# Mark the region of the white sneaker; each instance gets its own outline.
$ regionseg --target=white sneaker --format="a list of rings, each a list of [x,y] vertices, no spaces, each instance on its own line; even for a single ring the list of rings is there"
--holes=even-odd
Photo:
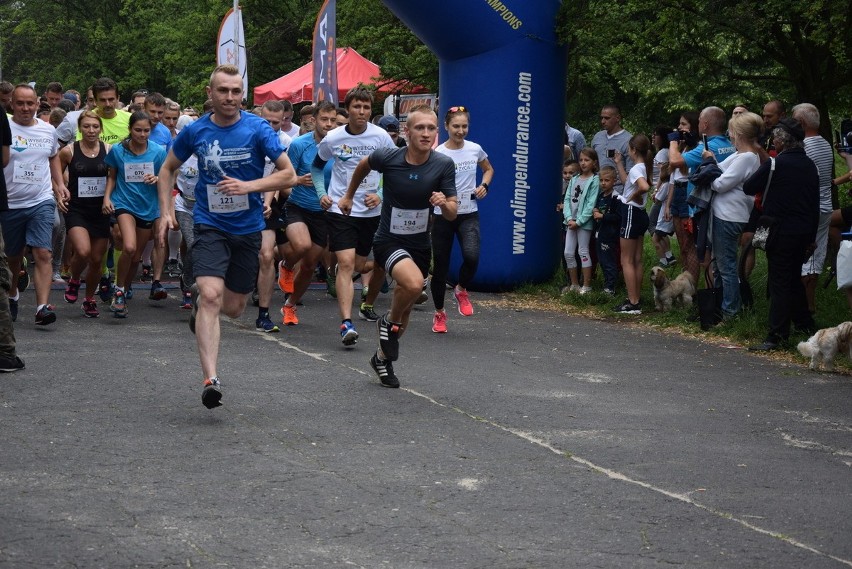
[[[579,293],[580,295],[584,295],[592,292],[592,287],[584,286],[579,289]]]

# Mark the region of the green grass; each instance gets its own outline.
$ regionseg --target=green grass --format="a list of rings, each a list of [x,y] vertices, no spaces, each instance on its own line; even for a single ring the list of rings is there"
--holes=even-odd
[[[595,291],[584,296],[577,293],[559,294],[566,281],[566,275],[560,267],[550,282],[539,285],[524,285],[515,292],[521,296],[544,294],[552,297],[563,305],[584,310],[602,318],[635,321],[654,327],[671,329],[711,337],[721,342],[731,341],[745,346],[763,341],[767,332],[769,303],[766,296],[767,266],[765,254],[761,251],[756,251],[756,263],[750,279],[755,301],[751,308],[743,311],[734,319],[721,323],[709,330],[702,331],[698,322],[692,322],[691,318],[696,312],[695,307],[676,307],[669,312],[657,312],[654,307],[652,287],[649,278],[651,268],[657,264],[655,251],[650,239],[646,238],[644,247],[645,273],[641,297],[643,313],[637,316],[618,316],[612,312],[612,308],[627,296],[620,277],[617,295],[613,298],[601,292],[603,285],[601,271],[597,270],[592,285]],[[820,279],[816,294],[817,312],[815,318],[819,328],[833,326],[850,319],[850,311],[845,294],[836,289],[836,280],[832,279],[827,288],[823,286],[828,279],[831,263],[830,259]],[[787,350],[796,354],[795,346],[799,341],[807,339],[807,334],[792,332]],[[666,271],[671,278],[682,272],[682,268],[679,263]],[[673,254],[680,259],[677,241],[673,236],[671,240]],[[703,272],[698,287],[704,288]],[[849,365],[846,361],[837,360],[840,366]]]
[[[525,284],[514,290],[519,296],[535,297],[545,294],[567,307],[575,307],[607,319],[621,319],[640,322],[653,327],[679,330],[688,333],[701,335],[721,341],[731,341],[745,346],[762,342],[767,333],[769,303],[766,296],[767,268],[765,253],[756,251],[756,264],[750,278],[755,304],[730,321],[724,322],[707,331],[702,331],[698,322],[689,321],[696,309],[676,307],[668,313],[655,312],[652,287],[648,278],[651,268],[658,264],[656,254],[651,239],[646,237],[644,244],[644,272],[642,295],[642,315],[624,317],[615,315],[611,308],[625,299],[626,294],[620,274],[616,298],[612,298],[599,291],[603,289],[601,270],[596,270],[592,285],[595,292],[582,296],[576,293],[561,295],[560,291],[567,281],[566,275],[560,266],[549,282],[537,285]],[[835,279],[825,288],[836,253],[830,252],[816,291],[816,323],[819,328],[831,327],[852,318],[845,294],[837,290]],[[839,195],[840,207],[852,204],[852,183],[840,186]],[[805,334],[792,332],[786,350],[803,360],[794,347],[800,341],[808,338]],[[846,163],[836,154],[836,177],[847,171]],[[846,358],[838,357],[837,363],[840,368],[851,369],[852,365]],[[680,259],[677,239],[672,235],[671,244],[673,254]],[[671,278],[682,272],[681,264],[667,270]],[[703,272],[699,279],[698,288],[704,288]]]

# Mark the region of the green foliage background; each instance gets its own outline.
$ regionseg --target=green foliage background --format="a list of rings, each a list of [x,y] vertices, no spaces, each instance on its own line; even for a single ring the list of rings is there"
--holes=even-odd
[[[729,111],[739,103],[760,114],[765,101],[776,98],[788,103],[811,102],[821,110],[823,136],[830,136],[829,115],[850,116],[852,99],[852,3],[829,0],[788,0],[768,3],[762,0],[578,0],[562,4],[558,25],[559,35],[569,48],[567,115],[572,125],[586,132],[598,131],[597,114],[603,102],[614,102],[622,108],[628,130],[649,132],[656,124],[675,125],[680,112],[716,105]]]
[[[0,4],[0,40],[2,44],[2,78],[13,83],[35,81],[39,91],[50,81],[61,81],[65,88],[74,88],[82,92],[98,77],[109,76],[116,80],[125,101],[138,87],[155,90],[184,104],[200,104],[205,98],[204,87],[215,62],[216,40],[221,20],[233,3],[225,0],[4,0]],[[321,0],[242,0],[244,17],[250,88],[274,79],[310,61],[312,32]],[[353,46],[366,57],[380,64],[387,75],[417,82],[437,90],[437,59],[377,0],[338,0],[338,46]]]
[[[568,86],[565,102],[568,121],[588,134],[598,130],[597,113],[604,102],[618,103],[624,111],[627,129],[647,132],[657,124],[673,124],[681,111],[715,104],[728,109],[741,102],[758,112],[767,100],[775,97],[790,102],[811,101],[823,111],[825,135],[830,131],[828,119],[852,114],[852,3],[833,0],[787,0],[775,3],[758,0],[573,0],[562,4],[556,28],[569,53]],[[157,90],[185,104],[199,104],[204,98],[203,88],[214,62],[216,37],[221,19],[233,3],[225,0],[0,0],[0,32],[3,78],[14,82],[35,80],[40,87],[55,79],[81,91],[100,75],[116,78],[125,99],[136,87]],[[409,80],[437,90],[438,65],[434,56],[377,0],[338,0],[338,46],[351,46],[381,66],[385,76]],[[311,33],[322,0],[243,0],[251,87],[267,82],[311,60]],[[465,22],[452,22],[463,33]]]

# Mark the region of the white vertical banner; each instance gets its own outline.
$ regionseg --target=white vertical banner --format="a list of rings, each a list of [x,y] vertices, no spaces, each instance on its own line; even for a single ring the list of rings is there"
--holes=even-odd
[[[242,9],[235,3],[235,7],[229,10],[221,23],[218,36],[217,65],[231,64],[237,66],[243,79],[244,98],[248,99],[248,83],[246,59],[245,36],[242,15]]]

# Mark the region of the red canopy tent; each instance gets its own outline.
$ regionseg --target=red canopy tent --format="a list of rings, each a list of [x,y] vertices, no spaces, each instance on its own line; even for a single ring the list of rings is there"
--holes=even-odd
[[[313,90],[312,61],[273,81],[254,88],[254,104],[259,105],[268,100],[288,100],[293,104],[312,100]],[[336,48],[338,89],[339,102],[342,103],[347,91],[361,83],[366,84],[375,83],[380,74],[379,66],[365,58],[351,47]],[[414,86],[404,81],[396,81],[378,86],[378,92],[390,92],[401,90],[408,92],[425,92],[422,87]]]

